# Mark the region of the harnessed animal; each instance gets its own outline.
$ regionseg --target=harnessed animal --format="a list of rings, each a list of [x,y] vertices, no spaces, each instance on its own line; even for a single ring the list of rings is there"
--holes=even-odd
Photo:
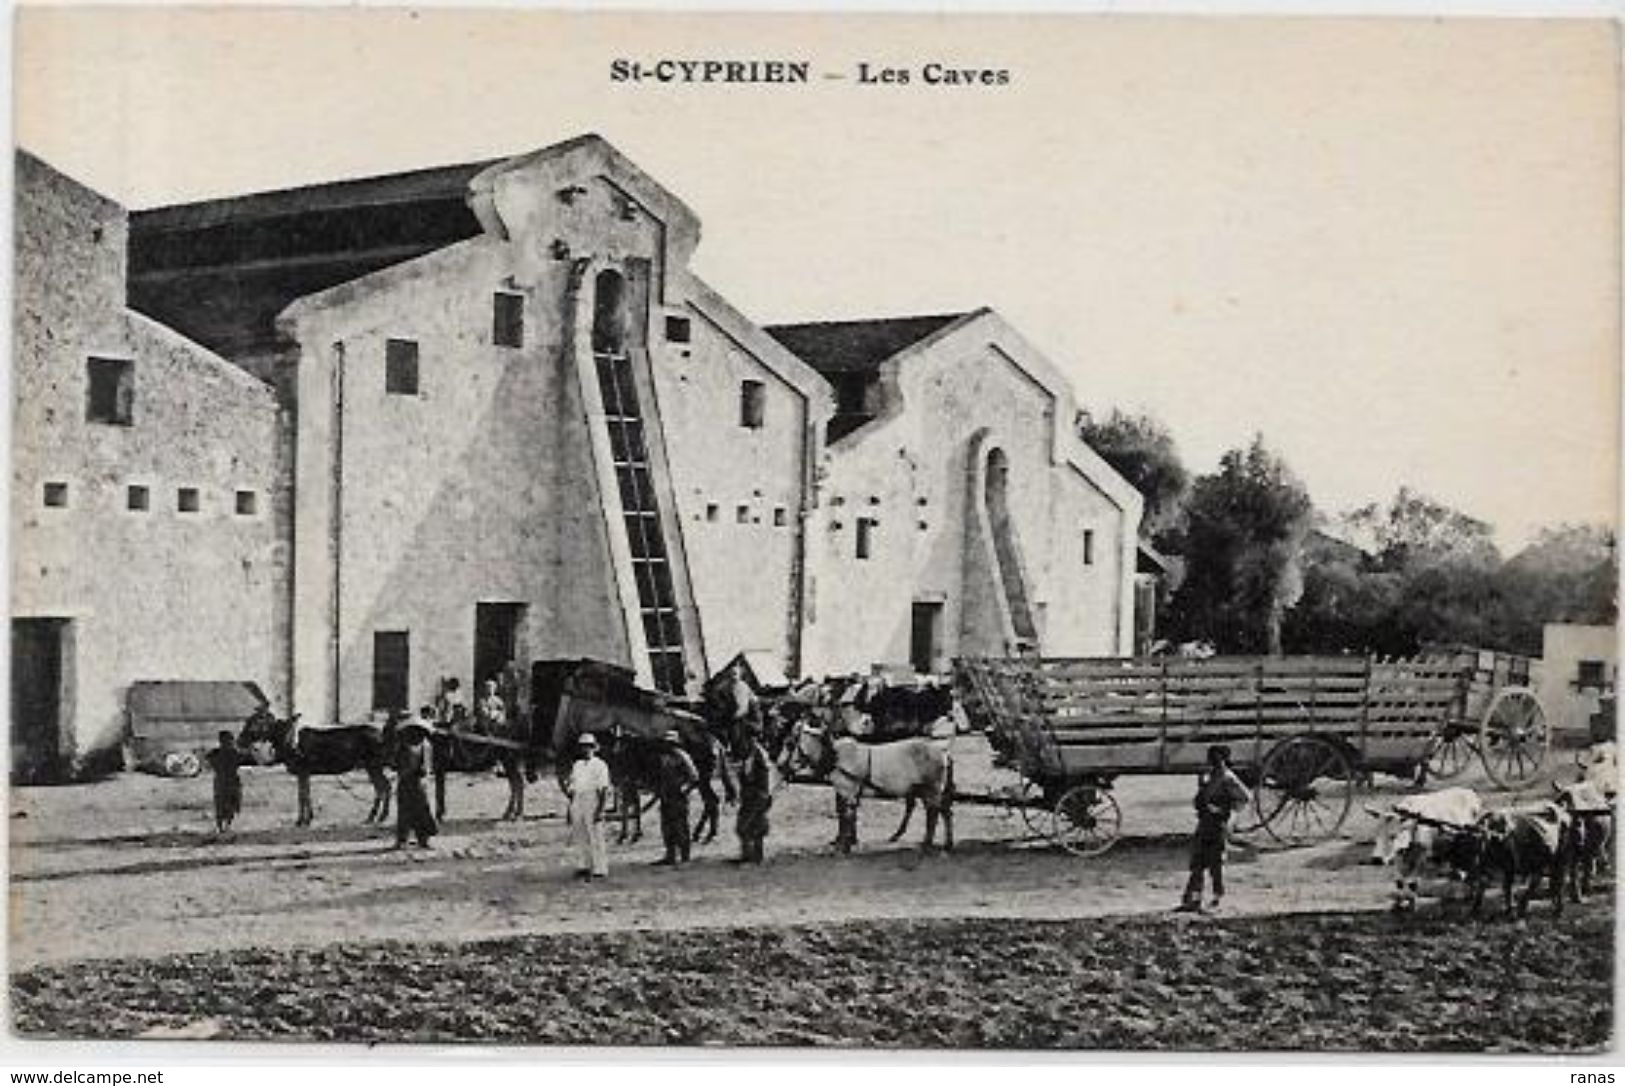
[[[246,748],[261,742],[270,743],[276,758],[297,780],[298,802],[297,826],[310,826],[314,816],[310,785],[311,776],[338,776],[360,768],[366,772],[374,794],[365,823],[381,822],[388,819],[393,786],[384,769],[391,763],[396,739],[396,722],[392,720],[381,728],[370,724],[346,725],[319,728],[298,726],[299,714],[280,720],[265,712],[250,718],[239,737],[239,746]]]
[[[903,819],[889,840],[898,841],[906,830],[916,801],[925,805],[927,822],[924,849],[932,849],[939,816],[944,828],[944,848],[953,849],[952,813],[953,766],[949,742],[914,737],[884,744],[863,744],[848,736],[831,736],[827,729],[802,721],[795,726],[782,759],[785,776],[792,777],[802,768],[809,770],[813,778],[830,781],[836,796],[838,830],[835,847],[844,854],[857,844],[857,810],[865,792],[906,801]]]

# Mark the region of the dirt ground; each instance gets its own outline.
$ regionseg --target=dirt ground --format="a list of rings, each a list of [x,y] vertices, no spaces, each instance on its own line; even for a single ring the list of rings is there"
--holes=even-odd
[[[956,817],[957,850],[951,855],[921,853],[922,818],[900,844],[885,843],[902,808],[888,801],[864,802],[861,850],[847,858],[831,854],[833,800],[826,789],[796,785],[778,792],[766,867],[745,869],[724,862],[737,848],[726,807],[722,834],[680,871],[650,866],[660,856],[657,819],[648,814],[642,843],[611,848],[612,878],[586,886],[573,879],[558,788],[549,778],[529,789],[527,819],[513,825],[496,822],[507,792],[495,776],[453,778],[449,790],[452,817],[430,851],[393,851],[393,829],[361,825],[371,797],[363,778],[316,780],[317,825],[294,829],[294,782],[281,769],[245,770],[245,808],[233,835],[213,837],[208,777],[174,781],[135,773],[83,786],[15,789],[11,791],[9,956],[14,971],[46,963],[250,948],[286,948],[369,942],[910,919],[1017,918],[1050,920],[1165,913],[1177,900],[1184,880],[1185,838],[1191,823],[1191,778],[1123,778],[1116,787],[1124,818],[1124,840],[1107,855],[1083,860],[1032,839],[1023,820],[1010,811],[962,806]],[[1239,916],[1386,909],[1389,874],[1363,864],[1373,823],[1362,808],[1406,793],[1406,784],[1380,778],[1376,792],[1358,794],[1340,839],[1306,848],[1242,847],[1233,853],[1226,913]],[[990,792],[1016,787],[1015,775],[990,768],[979,736],[955,740],[960,789]],[[1570,762],[1552,763],[1571,776]]]
[[[280,951],[258,950],[43,967],[13,978],[16,1029],[27,1036],[148,1037],[387,1042],[1079,1048],[1229,1050],[1582,1052],[1608,1044],[1612,1022],[1612,911],[1605,902],[1592,908],[1518,924],[1477,925],[1435,915],[1399,917],[1372,912],[1226,919],[1145,917],[1058,921],[983,919],[874,922],[695,930],[676,938],[660,933],[529,936],[469,943],[366,944]]]

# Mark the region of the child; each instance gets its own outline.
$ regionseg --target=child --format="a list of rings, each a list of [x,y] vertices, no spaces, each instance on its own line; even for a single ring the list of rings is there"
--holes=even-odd
[[[1233,812],[1252,802],[1252,795],[1230,767],[1230,749],[1222,744],[1208,748],[1208,774],[1200,779],[1193,803],[1197,817],[1196,831],[1193,837],[1188,881],[1181,903],[1176,910],[1182,912],[1202,912],[1202,888],[1205,874],[1210,878],[1213,896],[1210,908],[1216,910],[1221,907],[1224,893],[1223,869],[1230,818]]]
[[[213,773],[213,797],[216,834],[222,834],[230,829],[236,815],[240,812],[242,800],[242,787],[239,772],[241,761],[233,733],[225,730],[218,733],[218,747],[208,752],[206,757]]]

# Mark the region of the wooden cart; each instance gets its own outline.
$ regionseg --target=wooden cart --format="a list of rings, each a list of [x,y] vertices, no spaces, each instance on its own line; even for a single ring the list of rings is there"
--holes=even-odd
[[[1442,780],[1458,777],[1475,759],[1481,761],[1490,780],[1503,789],[1518,787],[1538,773],[1548,756],[1551,738],[1545,711],[1531,685],[1532,661],[1530,657],[1464,646],[1430,647],[1424,655],[1452,666],[1458,674],[1458,690],[1452,714],[1436,737],[1426,763],[1429,775]]]
[[[1124,774],[1194,774],[1205,768],[1209,746],[1228,745],[1234,766],[1255,791],[1255,805],[1238,820],[1239,831],[1260,827],[1281,842],[1303,843],[1333,836],[1349,814],[1356,785],[1376,771],[1412,777],[1435,750],[1436,738],[1458,714],[1460,675],[1454,658],[1297,657],[1021,659],[972,659],[956,661],[956,683],[968,716],[985,730],[997,754],[1021,773],[1026,791],[1014,803],[1065,849],[1083,855],[1100,854],[1116,844],[1123,819],[1111,785]],[[956,802],[984,802],[990,797],[956,797]]]

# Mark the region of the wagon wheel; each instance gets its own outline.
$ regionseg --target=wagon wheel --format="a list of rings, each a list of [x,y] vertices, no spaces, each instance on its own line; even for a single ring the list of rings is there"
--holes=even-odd
[[[1510,789],[1532,778],[1542,767],[1550,745],[1550,732],[1541,703],[1528,688],[1508,687],[1497,692],[1486,711],[1479,730],[1479,746],[1487,775],[1501,789]]]
[[[1121,811],[1110,791],[1092,783],[1074,787],[1063,793],[1055,805],[1050,836],[1065,850],[1079,856],[1096,856],[1105,853],[1117,842],[1121,828]]]
[[[1459,722],[1448,723],[1431,739],[1425,759],[1428,776],[1440,780],[1447,780],[1459,776],[1472,762],[1477,753],[1475,734],[1471,728]]]
[[[1303,844],[1331,838],[1342,825],[1352,805],[1355,771],[1346,754],[1337,746],[1315,736],[1297,736],[1272,748],[1261,766],[1259,783],[1255,796],[1259,820],[1273,838],[1287,844]]]
[[[1019,804],[1017,810],[1030,838],[1050,836],[1051,822],[1052,814],[1044,800],[1042,789],[1032,780],[1024,778],[1018,787],[1016,798]]]

